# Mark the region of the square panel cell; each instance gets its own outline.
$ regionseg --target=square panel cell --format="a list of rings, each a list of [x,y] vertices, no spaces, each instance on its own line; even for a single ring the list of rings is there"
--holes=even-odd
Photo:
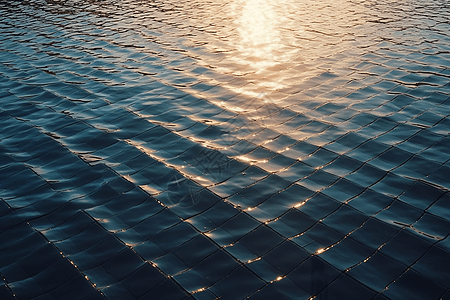
[[[216,195],[207,189],[197,190],[195,189],[199,186],[195,185],[194,187],[189,183],[186,182],[186,186],[182,187],[176,188],[172,191],[168,191],[162,195],[158,195],[158,199],[168,204],[172,204],[171,208],[170,206],[171,211],[181,218],[186,219],[199,214],[211,207],[215,204],[222,200]]]
[[[277,202],[275,197],[271,197],[259,206],[255,208],[249,208],[246,212],[250,215],[261,222],[267,222],[274,219],[278,218],[292,208],[291,206],[287,205]]]
[[[311,137],[306,140],[309,143],[314,145],[323,147],[328,144],[338,139],[343,136],[346,132],[346,131],[340,128],[335,126],[331,126],[324,131],[316,135]]]
[[[121,252],[109,261],[102,265],[108,273],[112,275],[117,281],[121,281],[137,270],[142,266],[143,266],[144,262],[135,252],[129,249],[125,249],[125,250]]]
[[[126,211],[133,208],[134,206],[138,206],[142,204],[149,196],[141,188],[136,188],[124,193],[110,201],[105,205],[109,210],[115,214],[122,212],[126,214]],[[152,200],[155,201],[157,200]]]
[[[450,274],[448,271],[450,267],[450,257],[449,252],[445,250],[438,247],[434,246],[422,257],[421,257],[417,263],[413,265],[413,269],[417,271],[421,274],[429,278],[435,282],[447,288],[450,288]]]
[[[432,240],[424,238],[417,234],[416,232],[408,230],[401,230],[380,249],[380,252],[386,255],[407,266],[414,264],[419,258],[429,250],[432,245]]]
[[[250,300],[254,300],[273,299],[286,300],[290,299],[280,291],[273,286],[273,284],[268,284],[260,290],[248,298]]]
[[[258,259],[257,255],[251,251],[241,243],[237,242],[232,244],[225,247],[226,251],[233,256],[236,260],[241,262],[242,263],[250,263],[250,262]]]
[[[403,143],[397,145],[397,147],[403,150],[407,151],[411,153],[418,153],[428,148],[434,144],[442,138],[442,136],[433,133],[428,130],[422,130]]]
[[[209,282],[200,274],[191,268],[190,270],[181,273],[176,275],[173,277],[175,281],[183,287],[186,291],[191,292],[191,293],[205,288],[209,286]]]
[[[413,157],[408,161],[398,168],[392,171],[393,173],[398,175],[421,179],[425,179],[428,175],[432,173],[439,168],[441,164],[423,157],[420,154]]]
[[[80,274],[74,277],[65,283],[56,288],[52,290],[49,294],[53,299],[73,299],[73,300],[82,298],[86,298],[93,293],[97,293],[97,290],[93,287],[91,283],[87,281],[85,277]]]
[[[185,222],[182,222],[161,232],[152,238],[152,241],[165,251],[169,251],[174,248],[182,244],[199,233],[189,224]]]
[[[340,232],[344,234],[347,234],[355,230],[361,226],[369,217],[353,208],[347,205],[341,205],[339,209],[328,216],[321,222]]]
[[[243,209],[247,209],[249,207],[254,207],[260,204],[272,195],[282,190],[292,184],[288,181],[276,175],[272,175],[259,182],[239,192],[235,195],[229,198],[228,200],[235,205],[240,205]]]
[[[427,126],[431,127],[442,120],[443,118],[442,116],[435,114],[429,111],[420,114],[420,115],[410,121],[413,124],[418,124],[420,127],[420,125]]]
[[[441,166],[441,167],[431,174],[429,176],[427,179],[433,184],[435,184],[443,188],[443,189],[450,190],[450,179],[448,175],[449,173],[450,175],[450,163],[447,165]]]
[[[317,294],[321,291],[338,277],[340,273],[339,271],[321,259],[316,256],[312,256],[291,272],[287,277],[299,286],[299,287],[312,295]]]
[[[350,237],[347,237],[332,247],[328,249],[324,249],[325,251],[318,254],[320,257],[336,268],[342,271],[346,270],[360,263],[373,254],[375,250],[356,241]]]
[[[94,245],[100,240],[107,237],[108,236],[108,232],[97,223],[93,223],[90,225],[80,233],[76,235],[71,237],[70,240],[73,244],[77,246],[77,248],[83,251]]]
[[[102,289],[102,293],[109,299],[115,300],[128,298],[129,299],[136,299],[130,291],[125,287],[123,283],[119,282],[119,283],[112,284]]]
[[[156,160],[155,160],[147,155],[147,154],[142,153],[142,154],[135,157],[130,160],[126,161],[125,164],[132,169],[136,171],[136,172],[140,170],[148,167],[152,164],[156,162]]]
[[[229,235],[226,244],[234,242],[238,240],[245,235],[257,227],[259,224],[258,222],[243,212],[230,219],[220,226],[220,229],[224,231]]]
[[[443,299],[439,298],[445,293],[445,287],[437,283],[423,275],[412,269],[411,269],[406,272],[394,282],[390,284],[388,289],[382,293],[391,299],[402,299],[406,298],[411,299]]]
[[[292,145],[297,143],[297,140],[291,138],[285,135],[282,135],[271,142],[270,142],[264,145],[264,147],[272,151],[277,152],[283,151],[289,149]]]
[[[270,199],[275,201],[279,203],[284,206],[290,207],[294,207],[306,201],[315,194],[315,192],[304,187],[296,184],[295,184],[282,191],[273,195]]]
[[[298,131],[302,133],[304,137],[310,137],[318,133],[325,131],[330,126],[329,124],[314,120],[312,122],[298,129]]]
[[[151,298],[162,299],[181,300],[186,298],[186,292],[178,285],[171,279],[165,279],[165,280],[138,299],[142,300]]]
[[[450,131],[450,118],[445,118],[437,124],[433,126],[430,130],[431,131],[437,134],[444,135],[448,134]],[[440,107],[436,109],[440,112]],[[450,108],[446,108],[448,112],[450,109]],[[441,113],[447,114],[447,112],[442,112]]]
[[[165,208],[153,198],[147,198],[143,203],[134,205],[130,205],[128,209],[126,209],[116,216],[120,219],[125,223],[130,226],[134,226],[140,222],[158,213]]]
[[[365,162],[372,159],[387,150],[390,146],[380,143],[377,142],[373,140],[370,140],[362,144],[353,150],[349,151],[346,155],[358,160],[362,162]]]
[[[365,113],[360,113],[355,116],[346,122],[341,124],[344,126],[344,129],[353,130],[362,128],[360,133],[358,130],[358,135],[368,138],[372,138],[378,133],[383,132],[383,125],[386,125],[386,123],[382,121],[377,121],[377,116],[371,114]]]
[[[358,111],[352,109],[348,107],[347,107],[337,111],[331,115],[334,118],[341,121],[339,123],[343,121],[345,121],[353,117],[358,114]],[[347,90],[342,90],[344,94],[344,96],[347,92]]]
[[[61,259],[48,266],[44,271],[32,277],[46,293],[62,285],[76,276],[80,275],[78,270],[66,259]]]
[[[240,265],[238,261],[237,261],[223,249],[221,249],[216,252],[202,261],[192,269],[194,270],[203,276],[208,280],[210,284],[214,284]]]
[[[302,247],[303,247],[311,253],[319,253],[328,247],[338,242],[345,237],[344,235],[331,228],[320,222],[319,222],[309,229],[304,233],[299,236],[293,238],[292,241]]]
[[[300,142],[288,148],[290,149],[285,151],[284,150],[283,155],[295,159],[301,159],[310,155],[319,149],[319,147],[315,146],[303,141]]]
[[[264,188],[264,195],[270,195],[280,191],[291,185],[291,182],[284,179],[276,175],[272,175],[264,179],[252,186],[253,187],[258,189],[262,189],[263,186]]]
[[[431,205],[445,193],[443,191],[429,185],[420,182],[416,182],[406,190],[399,198],[401,200],[413,206],[423,210],[427,208]]]
[[[388,286],[388,284],[398,278],[407,268],[406,266],[401,264],[390,258],[378,252],[369,258],[368,260],[352,269],[348,273],[349,275],[359,281],[376,291],[381,291]]]
[[[311,119],[302,114],[299,114],[295,116],[282,124],[281,124],[276,127],[280,132],[291,132],[308,123],[311,122]]]
[[[438,239],[442,239],[450,234],[450,223],[449,221],[428,213],[426,213],[412,226],[416,229],[423,233],[424,235]]]
[[[396,110],[400,110],[401,108],[411,104],[417,101],[416,99],[407,95],[398,95],[391,101],[388,103],[394,106]]]
[[[244,161],[257,162],[261,162],[265,160],[268,160],[278,154],[276,153],[278,152],[270,150],[263,147],[258,147],[253,151],[241,157],[242,158],[246,160]]]
[[[16,298],[31,299],[38,296],[43,294],[45,292],[44,291],[34,279],[34,278],[30,277],[21,281],[13,282],[8,285],[11,290],[13,290],[16,297],[12,298],[12,299]]]
[[[319,193],[298,207],[297,208],[298,210],[316,220],[320,220],[338,209],[342,204],[333,199],[323,194]]]
[[[317,299],[327,299],[334,298],[332,299],[359,300],[368,300],[372,299],[376,294],[376,292],[345,274],[342,274],[334,281],[322,291],[318,294]]]
[[[382,220],[386,222],[392,222],[398,225],[411,224],[415,223],[419,219],[423,213],[423,211],[418,209],[403,202],[399,200],[395,200],[388,208],[382,211],[376,215],[377,218]]]
[[[247,267],[259,277],[264,280],[264,281],[269,283],[274,281],[281,277],[281,272],[274,267],[263,259],[255,259],[255,260],[248,262],[245,266]]]
[[[111,235],[108,235],[107,237],[101,240],[93,246],[86,250],[72,255],[68,256],[77,266],[82,271],[91,269],[102,265],[126,249],[126,246]]]
[[[365,192],[350,201],[348,205],[355,208],[369,216],[372,216],[391,204],[394,199],[386,195],[378,193],[368,188]]]
[[[392,130],[383,135],[382,135],[376,139],[374,139],[378,142],[383,143],[389,145],[394,145],[402,142],[405,141],[411,137],[419,131],[419,130],[421,130],[414,126],[404,124],[400,124]]]
[[[399,228],[375,218],[370,218],[363,226],[351,234],[350,237],[351,237],[362,244],[371,248],[375,250],[388,241],[399,231]]]
[[[285,214],[280,218],[270,223],[267,225],[285,237],[291,237],[302,233],[313,226],[317,222],[307,215],[295,209],[291,209]]]
[[[412,157],[412,154],[408,152],[395,147],[392,147],[370,162],[370,164],[375,166],[380,169],[387,171],[391,170],[400,166],[404,164],[408,160]]]
[[[327,150],[323,148],[319,148],[319,150],[317,151],[312,155],[308,157],[302,159],[302,163],[303,162],[312,167],[316,168],[320,166],[323,166],[329,163],[334,160],[339,156],[335,153],[331,151]]]
[[[358,195],[364,191],[364,188],[359,185],[348,180],[344,178],[341,178],[331,186],[321,191],[321,193],[341,202],[347,203],[349,199],[350,199]]]
[[[168,275],[173,276],[186,270],[189,269],[181,260],[172,253],[168,253],[156,259],[151,263],[153,263],[163,272]]]
[[[355,172],[350,174],[345,177],[346,179],[355,183],[363,187],[367,187],[371,186],[381,180],[386,174],[386,172],[380,169],[375,167],[368,164],[365,164],[359,169]]]
[[[231,205],[228,203],[223,201],[219,201],[213,206],[198,216],[200,216],[204,217],[210,221],[216,226],[219,226],[239,213],[239,210],[235,208]],[[196,217],[194,217],[193,219],[192,217],[192,222],[196,223]]]
[[[269,173],[278,172],[292,165],[297,161],[293,159],[288,157],[281,154],[279,154],[271,158],[267,161],[264,161],[256,164],[256,167],[257,166]]]
[[[296,162],[285,169],[278,172],[277,173],[278,176],[292,182],[296,182],[308,176],[313,173],[316,169],[302,162]]]
[[[448,98],[448,95],[442,93],[436,92],[434,92],[421,100],[424,101],[430,102],[434,104],[441,104],[445,102]]]
[[[306,251],[294,243],[290,241],[286,241],[276,247],[264,256],[263,259],[269,263],[283,274],[287,274],[289,272],[309,257],[310,253]]]
[[[269,141],[273,140],[279,136],[280,136],[280,133],[277,132],[270,129],[265,129],[261,131],[246,138],[246,140],[256,145],[262,145]]]
[[[189,267],[191,268],[206,258],[219,249],[214,243],[203,235],[197,235],[190,240],[178,247],[172,250],[173,255],[174,254]]]
[[[391,196],[395,197],[401,194],[415,182],[411,179],[396,175],[392,173],[388,173],[388,174],[373,186],[372,187],[373,190]]]
[[[329,173],[333,174],[337,176],[344,176],[350,173],[355,171],[359,168],[361,167],[362,163],[359,161],[341,154],[335,161],[334,161],[330,164],[324,167],[323,169]]]
[[[285,277],[281,280],[279,280],[272,283],[274,287],[284,295],[288,296],[291,299],[306,300],[310,298],[311,294],[307,292],[295,283],[288,277]]]
[[[446,290],[448,291],[443,295],[442,299],[445,300],[446,300],[450,299],[450,290]]]
[[[240,240],[240,243],[244,245],[247,248],[258,256],[264,255],[266,253],[270,250],[275,247],[283,241],[283,238],[277,233],[268,227],[264,225],[262,225],[255,230],[251,232]]]
[[[176,224],[180,222],[180,219],[168,209],[166,209],[148,218],[134,226],[133,229],[139,234],[148,239],[152,238],[154,236],[163,230]]]
[[[266,284],[261,280],[253,273],[247,268],[242,265],[234,270],[226,277],[214,285],[210,288],[214,293],[220,295],[225,299],[242,299],[249,296],[261,288]]]
[[[344,108],[344,106],[337,105],[333,103],[330,102],[323,105],[316,109],[317,112],[319,112],[324,115],[328,115],[333,114],[340,110]]]
[[[427,211],[444,219],[449,220],[450,218],[450,196],[449,194],[445,194],[439,198]]]
[[[151,241],[144,241],[146,242],[133,246],[134,251],[136,251],[141,257],[147,261],[151,261],[159,257],[163,256],[166,252],[153,242]]]
[[[317,192],[332,185],[334,183],[339,179],[339,177],[327,172],[320,169],[310,175],[306,178],[298,182],[298,184],[303,186],[309,189]]]
[[[97,287],[101,289],[107,287],[108,285],[112,285],[117,283],[117,279],[107,272],[103,266],[99,266],[97,267],[83,272],[89,279],[92,283],[94,283]]]

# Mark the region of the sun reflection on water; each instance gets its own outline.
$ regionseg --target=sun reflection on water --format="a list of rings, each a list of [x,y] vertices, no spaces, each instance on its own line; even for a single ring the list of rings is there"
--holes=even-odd
[[[291,22],[287,17],[288,13],[290,0],[276,0],[272,1],[266,0],[235,0],[231,6],[231,18],[235,27],[236,35],[231,39],[236,51],[229,59],[240,67],[242,76],[249,77],[256,86],[257,93],[279,89],[285,87],[282,81],[283,76],[276,76],[288,67],[285,65],[291,63],[293,58],[298,51],[298,47],[293,46],[295,37]],[[239,91],[250,96],[254,96],[255,90],[246,90],[246,87],[241,87]]]
[[[250,0],[245,2],[242,10],[241,15],[238,19],[239,26],[238,30],[240,37],[240,44],[238,44],[238,49],[245,55],[247,60],[254,62],[254,66],[258,68],[263,68],[274,65],[276,58],[274,54],[275,50],[278,48],[281,41],[279,30],[277,28],[279,17],[268,0]]]

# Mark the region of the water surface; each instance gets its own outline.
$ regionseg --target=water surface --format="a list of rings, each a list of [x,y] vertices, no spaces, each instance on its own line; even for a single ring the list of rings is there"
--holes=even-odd
[[[31,1],[6,1],[0,3],[0,273],[4,282],[0,289],[1,299],[427,299],[448,299],[450,284],[450,205],[450,118],[450,11],[447,1],[295,1],[239,0],[145,1]]]

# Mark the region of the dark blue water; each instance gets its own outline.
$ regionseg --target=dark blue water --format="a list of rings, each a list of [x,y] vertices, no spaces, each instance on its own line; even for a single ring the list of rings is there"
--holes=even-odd
[[[264,0],[232,1],[87,1],[1,1],[0,6],[0,276],[0,299],[331,299],[389,299],[450,300],[450,44],[450,8],[447,1],[268,1]]]

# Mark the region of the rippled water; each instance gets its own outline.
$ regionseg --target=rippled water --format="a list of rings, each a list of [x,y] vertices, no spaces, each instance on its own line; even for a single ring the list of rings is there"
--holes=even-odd
[[[133,1],[30,1],[0,2],[0,236],[0,299],[398,299],[450,299],[450,137],[450,7],[448,1],[253,0]]]

